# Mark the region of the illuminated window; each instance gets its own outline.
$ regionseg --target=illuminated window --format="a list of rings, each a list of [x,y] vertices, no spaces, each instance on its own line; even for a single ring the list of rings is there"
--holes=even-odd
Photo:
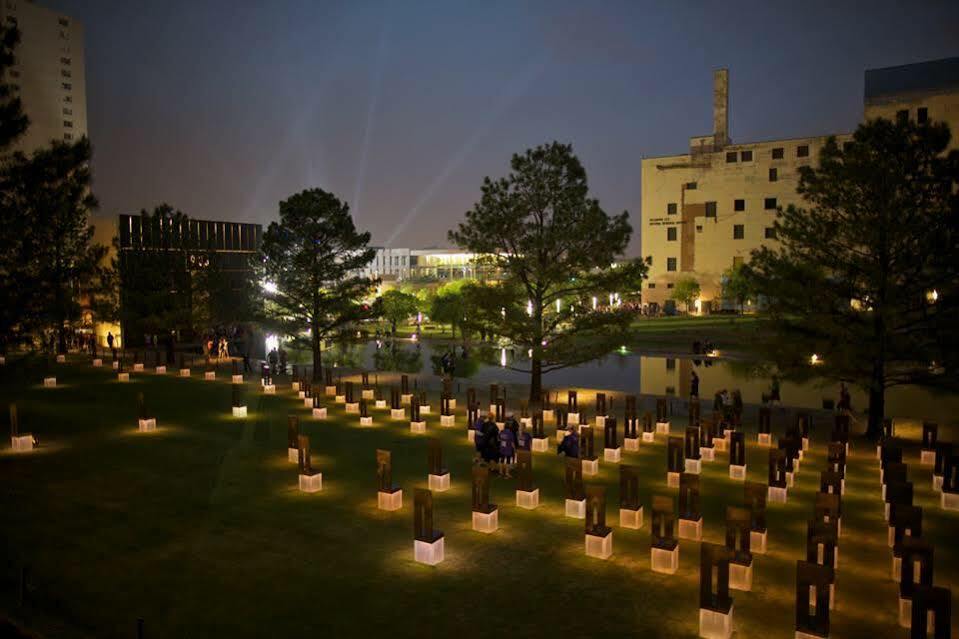
[[[72,84],[70,83],[62,83],[62,85],[61,85],[64,90],[72,90]]]
[[[63,121],[63,126],[66,128],[72,128],[73,124],[72,121],[66,120]]]

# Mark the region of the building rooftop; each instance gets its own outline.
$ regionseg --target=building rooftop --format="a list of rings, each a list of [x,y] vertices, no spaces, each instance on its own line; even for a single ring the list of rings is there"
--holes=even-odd
[[[959,90],[959,56],[944,59],[876,69],[866,70],[865,74],[864,97],[866,101],[905,93]]]

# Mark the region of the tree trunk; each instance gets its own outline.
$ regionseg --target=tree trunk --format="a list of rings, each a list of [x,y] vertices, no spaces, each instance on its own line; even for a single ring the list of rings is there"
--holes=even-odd
[[[530,405],[539,402],[542,392],[542,361],[536,349],[535,348],[532,360],[529,399]]]
[[[882,361],[877,359],[874,363],[870,381],[869,392],[868,419],[866,432],[866,436],[873,441],[878,440],[882,432],[882,424],[884,417],[884,394],[885,388],[884,365]]]
[[[320,383],[322,379],[322,364],[321,339],[318,331],[314,325],[311,330],[312,363],[313,362],[312,382],[316,384]]]

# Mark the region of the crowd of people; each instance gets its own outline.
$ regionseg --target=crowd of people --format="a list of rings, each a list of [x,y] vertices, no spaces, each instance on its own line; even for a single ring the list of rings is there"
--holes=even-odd
[[[474,443],[476,450],[476,462],[488,465],[493,473],[497,473],[506,478],[510,478],[512,470],[515,466],[516,450],[531,450],[532,442],[532,435],[515,418],[512,412],[506,416],[503,430],[499,429],[492,412],[478,419],[474,425]]]

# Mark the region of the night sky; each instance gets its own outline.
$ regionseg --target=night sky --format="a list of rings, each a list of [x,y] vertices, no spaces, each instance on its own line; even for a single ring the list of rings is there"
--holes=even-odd
[[[477,200],[482,177],[505,175],[511,154],[553,139],[571,143],[588,170],[593,193],[609,213],[630,210],[634,225],[633,252],[638,253],[641,157],[684,152],[690,136],[711,132],[711,73],[718,66],[730,68],[730,135],[735,142],[851,131],[861,118],[864,69],[959,55],[959,2],[729,2],[648,4],[636,2],[278,2],[257,4],[231,1],[99,2],[88,0],[40,0],[85,24],[89,128],[94,148],[95,187],[104,220],[166,201],[195,218],[266,222],[277,218],[277,201],[307,187],[323,187],[349,202],[359,227],[371,230],[374,243],[408,247],[447,246],[446,233]]]

